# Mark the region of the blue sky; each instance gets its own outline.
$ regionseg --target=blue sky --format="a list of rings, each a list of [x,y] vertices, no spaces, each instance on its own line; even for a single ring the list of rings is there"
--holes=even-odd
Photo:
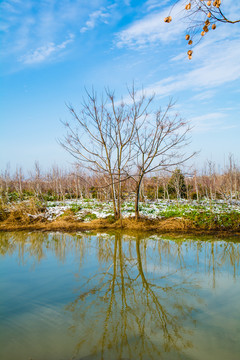
[[[171,96],[176,102],[176,109],[183,118],[191,121],[193,128],[190,150],[201,150],[200,155],[195,160],[195,165],[200,168],[208,158],[223,166],[230,152],[239,160],[240,148],[240,24],[230,25],[218,24],[216,31],[210,31],[194,48],[193,59],[189,61],[186,54],[187,50],[185,38],[187,24],[182,20],[181,1],[174,9],[172,14],[173,20],[169,25],[162,21],[169,11],[172,1],[164,0],[124,0],[119,1],[95,0],[46,0],[42,1],[24,0],[7,0],[0,2],[1,67],[0,72],[1,79],[0,138],[0,170],[4,170],[8,161],[13,171],[18,165],[29,171],[37,160],[45,170],[55,163],[66,169],[73,160],[57,143],[57,139],[64,137],[65,129],[60,122],[71,119],[65,103],[71,103],[76,109],[80,109],[84,88],[93,86],[100,92],[107,86],[116,90],[117,94],[125,96],[126,86],[134,81],[137,86],[145,88],[148,94],[155,93],[156,104],[164,106]],[[233,0],[222,0],[226,14],[233,18],[240,17],[240,3]]]

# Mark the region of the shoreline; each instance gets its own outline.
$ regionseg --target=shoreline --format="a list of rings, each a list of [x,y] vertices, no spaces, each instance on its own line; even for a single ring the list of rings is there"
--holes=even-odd
[[[59,219],[49,222],[43,222],[39,221],[26,224],[17,221],[12,222],[6,221],[0,222],[0,232],[23,231],[57,232],[58,231],[66,232],[87,231],[120,231],[164,234],[201,235],[211,235],[225,237],[229,237],[233,236],[240,237],[240,230],[232,229],[219,229],[218,226],[209,228],[196,226],[191,220],[183,218],[172,218],[157,220],[142,218],[138,220],[127,218],[110,223],[107,219],[99,219],[88,222],[82,222],[71,219]]]

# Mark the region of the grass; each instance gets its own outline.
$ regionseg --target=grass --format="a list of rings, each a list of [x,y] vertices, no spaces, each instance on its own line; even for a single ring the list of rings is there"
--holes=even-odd
[[[62,216],[51,222],[18,222],[14,221],[8,222],[2,222],[0,225],[0,230],[8,231],[21,230],[33,230],[56,231],[69,231],[92,230],[107,229],[114,230],[119,229],[132,230],[161,232],[178,231],[187,230],[186,226],[187,222],[176,219],[168,219],[160,221],[145,219],[141,219],[137,221],[133,218],[129,218],[118,220],[114,220],[110,218],[102,219],[95,219],[87,222],[74,220],[73,218],[66,215],[67,216]]]
[[[86,214],[83,218],[84,221],[89,221],[97,219],[97,215],[95,214],[90,213]]]
[[[77,204],[73,204],[70,206],[70,210],[74,213],[75,213],[79,212],[82,208],[81,205]]]

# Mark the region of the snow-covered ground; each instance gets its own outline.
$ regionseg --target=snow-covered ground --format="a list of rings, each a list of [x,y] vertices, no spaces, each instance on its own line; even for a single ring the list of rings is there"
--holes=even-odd
[[[168,201],[160,200],[156,202],[150,202],[140,203],[139,207],[140,209],[140,215],[153,219],[172,216],[183,216],[186,214],[193,212],[205,212],[210,211],[217,214],[225,213],[229,213],[233,211],[240,213],[240,201],[235,201],[230,204],[221,200],[209,202],[207,199],[199,202],[183,200],[179,201],[174,200]],[[53,220],[64,214],[64,212],[71,209],[77,218],[85,221],[89,221],[95,218],[105,218],[113,214],[113,207],[111,202],[100,202],[94,199],[88,199],[86,200],[67,200],[64,202],[48,202],[47,204],[45,216],[48,220]],[[122,216],[124,217],[134,216],[134,202],[124,202],[122,205]]]

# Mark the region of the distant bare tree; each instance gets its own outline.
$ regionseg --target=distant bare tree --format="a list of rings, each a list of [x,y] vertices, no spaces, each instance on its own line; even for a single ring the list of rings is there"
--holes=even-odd
[[[239,197],[240,173],[235,160],[233,154],[229,154],[228,158],[228,162],[225,167],[222,175],[218,177],[219,181],[218,182],[218,192],[221,194],[222,198],[231,203],[234,199],[239,199]]]
[[[9,162],[6,166],[6,168],[4,172],[2,178],[3,176],[3,185],[4,199],[7,203],[9,199],[9,192],[11,179],[10,172],[10,164]]]
[[[41,198],[42,196],[42,178],[41,169],[38,161],[35,161],[34,166],[34,172],[30,172],[31,181],[30,182],[32,186],[32,191],[33,189],[34,194],[37,198]]]
[[[23,174],[22,169],[21,167],[17,167],[16,169],[14,183],[15,190],[20,196],[22,199],[23,187],[23,182],[24,178]]]
[[[195,168],[194,173],[194,185],[196,196],[196,200],[199,201],[199,186],[197,180],[197,172]]]
[[[163,197],[165,201],[167,198],[168,202],[170,198],[169,197],[168,185],[169,179],[169,174],[165,171],[163,170],[161,173],[161,181],[163,188]]]

